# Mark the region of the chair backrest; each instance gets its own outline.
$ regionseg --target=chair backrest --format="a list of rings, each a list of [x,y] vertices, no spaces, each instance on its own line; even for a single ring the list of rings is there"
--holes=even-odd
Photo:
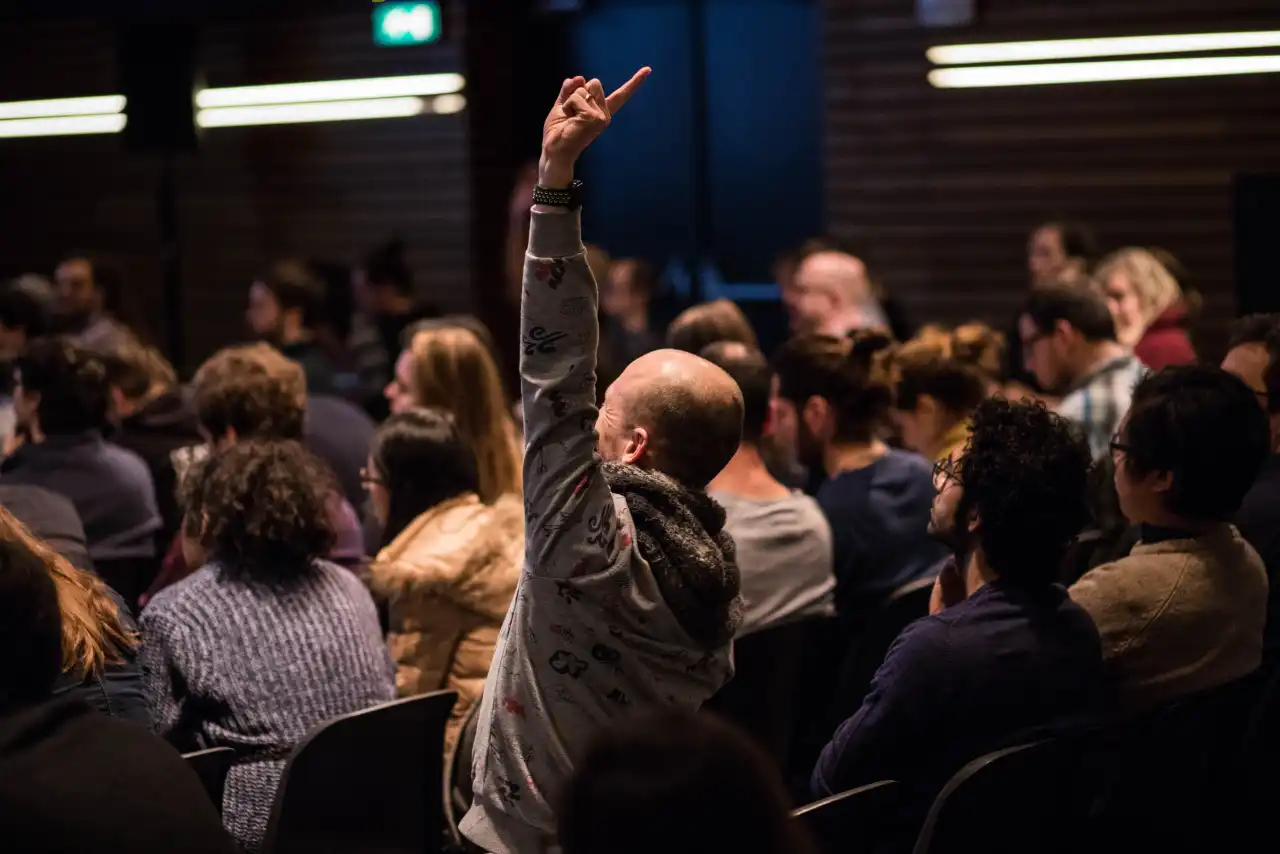
[[[1074,852],[1085,832],[1087,819],[1096,793],[1096,777],[1087,759],[1092,733],[1075,737],[1051,738],[999,750],[974,760],[956,773],[936,797],[917,839],[914,854],[956,854],[981,851],[985,854],[1006,854]]]
[[[354,851],[393,854],[439,850],[445,836],[443,806],[444,732],[458,694],[448,690],[395,701],[340,717],[315,729],[291,754],[281,778],[262,848],[266,854],[349,854]]]
[[[461,845],[463,841],[459,827],[460,819],[470,807],[473,799],[472,770],[472,760],[481,703],[476,701],[471,707],[461,728],[452,752],[447,760],[444,783],[446,788],[445,807],[447,821],[455,842]]]
[[[235,751],[227,747],[216,747],[182,755],[197,775],[210,799],[221,815],[223,806],[223,795],[227,776],[235,758]]]
[[[793,818],[804,825],[822,854],[852,854],[877,850],[884,822],[901,804],[902,790],[896,781],[881,781],[840,793],[793,811]]]
[[[799,671],[797,667],[816,621],[805,620],[753,633],[735,641],[733,650],[735,671],[733,679],[705,704],[704,708],[726,717],[752,736],[774,759],[780,770],[785,766],[791,734]]]

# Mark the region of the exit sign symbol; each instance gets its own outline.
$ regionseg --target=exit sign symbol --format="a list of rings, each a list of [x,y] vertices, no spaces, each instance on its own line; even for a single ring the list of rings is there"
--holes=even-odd
[[[373,15],[374,40],[376,44],[387,46],[418,45],[438,41],[441,35],[440,7],[438,2],[384,2],[376,4]]]

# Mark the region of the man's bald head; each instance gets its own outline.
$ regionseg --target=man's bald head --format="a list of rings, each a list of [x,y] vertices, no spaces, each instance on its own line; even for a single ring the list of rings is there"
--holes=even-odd
[[[876,301],[873,288],[865,264],[855,256],[837,250],[820,250],[807,255],[797,270],[794,281],[794,293],[789,303],[793,332],[818,331],[831,317],[874,308]]]
[[[741,438],[743,418],[743,399],[737,384],[724,370],[693,354],[665,349],[652,352],[632,362],[607,391],[597,428],[600,438],[600,449],[603,459],[630,462],[660,471],[691,487],[703,488],[719,473],[737,451]]]

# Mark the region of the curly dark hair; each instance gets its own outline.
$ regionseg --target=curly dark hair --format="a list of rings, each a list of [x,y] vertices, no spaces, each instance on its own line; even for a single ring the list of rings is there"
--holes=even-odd
[[[1055,580],[1066,548],[1089,520],[1089,474],[1092,458],[1088,445],[1064,418],[1049,411],[1043,403],[1011,402],[1000,397],[982,401],[973,413],[971,436],[959,462],[958,479],[964,491],[957,510],[957,526],[975,514],[980,523],[976,534],[991,567],[1003,581],[1024,585],[1050,584]]]
[[[302,438],[306,411],[306,381],[302,367],[265,343],[224,348],[211,356],[197,371],[192,383],[193,401],[200,425],[215,439],[221,439],[232,429],[239,438],[298,440]]]
[[[182,480],[187,535],[197,539],[226,575],[238,579],[276,584],[287,583],[309,572],[314,561],[330,552],[336,537],[327,507],[337,488],[328,469],[295,441],[247,441],[234,444],[224,452],[213,454]]]

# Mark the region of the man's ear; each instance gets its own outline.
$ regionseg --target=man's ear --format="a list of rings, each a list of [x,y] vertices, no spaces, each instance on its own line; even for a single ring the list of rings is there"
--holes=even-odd
[[[621,455],[621,461],[627,464],[644,465],[650,463],[651,451],[650,437],[647,428],[638,426],[633,428]]]
[[[916,412],[917,416],[927,418],[933,418],[937,413],[940,407],[936,398],[928,394],[921,394],[917,396],[916,407]]]
[[[806,400],[800,415],[805,426],[813,436],[825,438],[826,434],[825,428],[831,412],[830,402],[820,396],[814,395]]]
[[[979,531],[981,527],[981,522],[979,513],[976,508],[969,511],[967,523],[967,530],[971,533],[975,533]]]
[[[1157,471],[1147,474],[1152,490],[1159,493],[1166,493],[1172,490],[1174,482],[1174,477],[1172,471]]]

